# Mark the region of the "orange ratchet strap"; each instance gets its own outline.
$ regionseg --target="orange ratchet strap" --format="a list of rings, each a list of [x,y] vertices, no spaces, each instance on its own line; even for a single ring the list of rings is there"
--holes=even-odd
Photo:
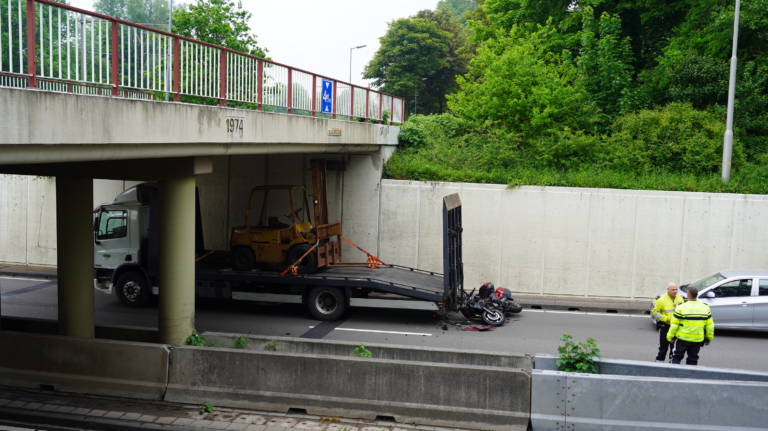
[[[382,265],[387,265],[376,256],[369,253],[358,246],[343,236],[339,235],[341,238],[351,245],[367,255],[367,261],[368,267],[373,269],[380,268]]]

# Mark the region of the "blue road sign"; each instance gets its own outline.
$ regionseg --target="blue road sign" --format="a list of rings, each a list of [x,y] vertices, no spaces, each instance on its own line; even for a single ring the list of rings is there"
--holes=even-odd
[[[333,82],[329,80],[322,79],[322,103],[321,112],[330,114],[332,113],[333,99]]]

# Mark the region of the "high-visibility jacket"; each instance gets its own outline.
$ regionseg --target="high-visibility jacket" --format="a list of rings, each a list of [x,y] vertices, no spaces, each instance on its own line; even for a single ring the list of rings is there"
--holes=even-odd
[[[685,302],[683,295],[678,294],[673,301],[666,292],[654,301],[654,306],[651,311],[652,317],[662,323],[669,324],[675,311],[675,305],[679,305]]]
[[[689,342],[700,342],[714,339],[714,322],[712,318],[710,309],[707,304],[697,301],[689,301],[677,307],[671,321],[671,326],[667,335],[667,340],[671,342],[674,337]]]

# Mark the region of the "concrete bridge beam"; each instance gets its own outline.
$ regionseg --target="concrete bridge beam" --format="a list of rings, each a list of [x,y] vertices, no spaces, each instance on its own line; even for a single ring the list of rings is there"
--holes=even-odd
[[[89,178],[56,177],[57,255],[58,281],[58,309],[59,333],[63,335],[90,338],[94,338],[94,308],[93,263],[94,243],[92,222],[93,180]]]

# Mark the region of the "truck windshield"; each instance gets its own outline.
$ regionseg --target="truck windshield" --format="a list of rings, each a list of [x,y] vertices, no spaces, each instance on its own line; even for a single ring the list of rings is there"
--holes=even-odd
[[[98,222],[97,239],[100,240],[123,238],[127,236],[127,212],[123,210],[105,210],[100,213]]]

